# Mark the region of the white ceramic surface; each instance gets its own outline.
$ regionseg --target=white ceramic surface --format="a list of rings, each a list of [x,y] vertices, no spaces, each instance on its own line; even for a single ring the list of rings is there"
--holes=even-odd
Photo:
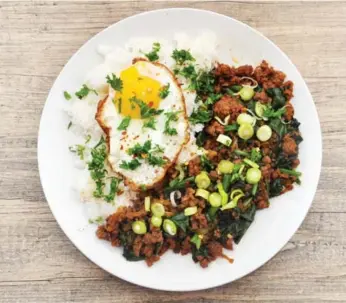
[[[204,289],[231,282],[255,270],[269,260],[284,246],[301,224],[309,209],[316,190],[320,173],[322,148],[320,126],[315,106],[309,91],[298,70],[281,50],[261,34],[242,23],[226,16],[207,11],[188,9],[168,9],[144,13],[123,20],[102,31],[83,45],[69,61],[63,69],[54,84],[47,99],[42,115],[39,133],[38,150],[39,171],[45,195],[54,216],[65,233],[84,255],[107,271],[127,281],[147,287],[164,290],[181,291]],[[81,85],[86,72],[103,60],[96,51],[98,45],[110,43],[121,46],[130,38],[136,36],[156,36],[170,39],[175,32],[182,31],[193,34],[207,29],[214,31],[222,43],[219,50],[220,62],[232,63],[231,57],[237,58],[240,64],[258,64],[262,59],[266,59],[275,67],[285,72],[288,78],[295,83],[295,96],[293,101],[296,111],[296,116],[301,123],[301,131],[304,138],[300,148],[300,157],[301,163],[299,170],[303,172],[302,184],[287,194],[271,200],[270,208],[258,212],[254,222],[238,246],[228,254],[236,259],[232,265],[221,259],[214,262],[205,270],[191,261],[191,255],[182,256],[169,253],[163,256],[161,260],[149,269],[144,262],[128,262],[121,256],[121,249],[111,247],[110,243],[98,240],[95,235],[95,226],[90,225],[81,205],[71,187],[73,180],[73,161],[67,148],[68,144],[67,118],[61,109],[62,91],[72,89]]]

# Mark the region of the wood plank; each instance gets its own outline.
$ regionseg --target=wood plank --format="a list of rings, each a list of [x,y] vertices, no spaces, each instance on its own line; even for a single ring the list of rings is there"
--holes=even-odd
[[[31,2],[25,3],[20,2],[16,6],[11,1],[2,3],[0,11],[4,18],[0,18],[0,26],[2,30],[2,42],[0,46],[0,60],[3,64],[1,74],[14,74],[56,75],[68,58],[89,38],[107,26],[121,19],[139,12],[154,9],[174,7],[189,7],[213,10],[233,17],[250,25],[264,33],[282,48],[297,65],[305,77],[346,77],[346,49],[344,39],[340,39],[345,31],[346,22],[345,18],[346,8],[342,2],[336,2],[331,5],[326,2],[285,2],[279,5],[270,2],[256,3],[227,2],[221,1],[217,3],[180,1],[179,4],[173,1],[146,2],[142,1],[124,2],[39,2],[40,5],[32,5]],[[88,16],[87,23],[84,16]],[[18,64],[20,61],[26,64]]]

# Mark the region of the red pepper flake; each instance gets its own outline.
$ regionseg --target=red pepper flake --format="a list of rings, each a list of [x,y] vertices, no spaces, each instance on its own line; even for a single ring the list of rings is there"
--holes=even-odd
[[[148,104],[148,105],[150,108],[154,105],[153,101],[150,101]]]
[[[123,190],[119,190],[117,193],[118,196],[122,195],[124,192]]]
[[[133,138],[134,139],[140,138],[139,137],[139,135],[138,135]]]
[[[122,144],[120,147],[120,150],[124,150],[122,149],[124,148]]]
[[[124,136],[127,134],[126,130],[125,132],[124,130],[121,134]]]

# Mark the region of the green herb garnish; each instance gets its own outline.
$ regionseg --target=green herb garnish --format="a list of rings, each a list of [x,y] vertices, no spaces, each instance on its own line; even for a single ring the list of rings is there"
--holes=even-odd
[[[63,93],[66,100],[70,100],[72,98],[70,94],[66,91],[63,92]]]
[[[149,154],[148,161],[149,164],[153,166],[157,166],[161,167],[167,163],[167,162],[163,157],[157,156],[152,155],[154,154]]]
[[[72,125],[72,121],[70,121],[67,127],[67,129],[71,129],[70,128]]]
[[[154,44],[153,42],[152,50],[151,52],[144,54],[148,59],[150,61],[157,61],[159,59],[158,52],[159,52],[161,47],[160,44],[161,43],[156,42]]]
[[[140,110],[141,118],[144,119],[149,118],[153,116],[161,114],[164,111],[162,110],[157,110],[148,106],[145,102],[139,99],[134,96],[130,98],[130,102],[132,102],[139,106]]]
[[[174,51],[173,49],[172,57],[176,62],[177,64],[181,65],[186,61],[195,61],[195,60],[189,51],[183,49],[179,50],[175,49]]]
[[[281,118],[284,113],[285,115],[286,110],[285,107],[281,108],[277,110],[274,110],[271,106],[267,106],[263,113],[263,117],[268,118]]]
[[[83,145],[78,144],[74,146],[70,146],[69,149],[72,152],[77,154],[81,160],[84,160],[84,153],[86,149],[87,148]]]
[[[200,108],[196,111],[193,111],[193,112],[189,118],[189,121],[193,124],[203,123],[204,124],[208,122],[212,119],[212,111],[207,110],[202,108]]]
[[[99,216],[94,219],[90,219],[88,220],[89,224],[93,224],[95,223],[100,225],[104,223],[104,218],[101,216]]]
[[[134,170],[140,166],[142,164],[137,160],[139,159],[134,159],[130,161],[127,161],[127,162],[123,160],[121,164],[120,163],[119,167],[127,170]]]
[[[111,202],[114,201],[115,196],[119,189],[119,185],[122,180],[118,178],[112,176],[110,186],[110,190],[108,194],[104,196],[104,198],[107,202]]]
[[[234,124],[226,125],[224,128],[225,131],[227,132],[232,131],[236,131],[238,128],[238,126],[235,122]]]
[[[108,85],[109,83],[113,89],[117,91],[121,92],[123,87],[123,82],[120,78],[116,77],[116,75],[112,73],[110,77],[108,74],[106,77]]]
[[[128,116],[124,118],[123,118],[117,129],[118,130],[126,130],[130,123],[131,119],[131,118],[132,117]]]
[[[83,99],[85,97],[91,92],[96,93],[94,94],[98,95],[97,91],[88,87],[87,85],[83,84],[82,88],[77,92],[75,94],[79,99]]]
[[[147,155],[149,152],[151,148],[151,140],[147,140],[143,145],[141,145],[138,143],[135,144],[132,148],[128,149],[128,154],[131,155],[141,158],[141,159],[144,158],[144,155]]]
[[[170,84],[169,82],[167,85],[161,87],[159,91],[159,96],[161,99],[165,99],[169,94],[169,90]]]
[[[177,135],[177,131],[176,129],[171,127],[170,124],[170,123],[174,121],[178,121],[178,115],[180,112],[181,111],[178,111],[174,112],[166,112],[165,115],[167,118],[165,124],[164,133],[170,135],[170,136],[175,135]]]
[[[153,117],[150,118],[144,122],[143,127],[144,128],[150,128],[154,130],[156,130],[156,126],[157,120]]]

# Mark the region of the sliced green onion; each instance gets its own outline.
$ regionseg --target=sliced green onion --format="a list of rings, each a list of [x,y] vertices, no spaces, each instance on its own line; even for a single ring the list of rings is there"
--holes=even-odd
[[[175,169],[176,167],[176,171],[177,170],[179,171],[179,175],[178,177],[179,181],[182,181],[184,179],[185,175],[185,173],[181,165],[176,165]]]
[[[261,170],[260,170],[257,168],[249,168],[246,174],[246,179],[247,183],[251,184],[255,184],[259,182],[261,178]]]
[[[269,120],[265,117],[263,117],[263,115],[265,111],[267,108],[267,106],[259,102],[256,102],[255,107],[255,112],[258,117],[263,118],[263,120]]]
[[[232,191],[230,197],[232,201],[237,194],[241,194],[244,195],[244,192],[240,189],[236,189]]]
[[[254,125],[256,123],[256,119],[252,116],[251,115],[244,113],[242,113],[238,115],[237,120],[236,120],[239,125],[246,124]]]
[[[210,200],[208,200],[212,207],[220,207],[222,202],[222,198],[220,194],[215,192],[211,194],[210,193],[209,199]]]
[[[231,209],[237,207],[238,202],[240,198],[244,197],[244,195],[245,194],[241,193],[239,194],[232,199],[231,202],[228,203],[221,208],[222,211],[227,209]]]
[[[221,143],[222,144],[226,146],[230,146],[232,142],[232,139],[228,136],[221,134],[217,137],[217,140],[216,141]]]
[[[198,251],[199,247],[200,249],[202,238],[203,240],[203,235],[200,235],[196,233],[190,240],[191,243],[195,244],[195,245]]]
[[[268,141],[271,138],[272,134],[272,130],[268,125],[264,125],[259,128],[258,129],[256,133],[257,138],[262,142]]]
[[[230,115],[229,115],[225,117],[224,121],[220,120],[222,119],[217,116],[214,117],[214,119],[218,121],[220,124],[224,126],[227,125],[230,119]]]
[[[132,224],[132,229],[135,234],[141,235],[146,233],[147,232],[147,228],[145,223],[146,222],[138,220],[140,221],[134,221]]]
[[[248,86],[254,89],[258,86],[258,82],[254,79],[250,77],[244,76],[239,80],[245,80],[243,79],[249,80],[254,84],[252,85],[245,85]]]
[[[300,177],[302,174],[303,173],[293,170],[280,168],[279,170],[283,173],[297,177]]]
[[[150,196],[146,196],[148,197],[145,197],[144,206],[145,204],[145,209],[148,213],[150,210]]]
[[[242,173],[245,167],[245,165],[241,165],[239,171],[238,170],[239,174],[243,174]]]
[[[203,171],[195,177],[195,182],[198,188],[200,188],[204,189],[208,188],[211,183],[210,179],[207,173],[208,172]]]
[[[189,207],[184,209],[184,215],[187,216],[191,216],[197,213],[198,209],[197,211],[197,206],[192,206],[194,207]]]
[[[218,188],[219,193],[221,196],[221,205],[223,205],[227,204],[228,200],[228,196],[223,187],[222,183],[218,183],[217,186],[217,190]]]
[[[250,86],[246,86],[248,85],[244,86],[243,87],[239,92],[239,94],[242,100],[244,101],[248,101],[252,99],[255,94],[255,93],[254,89]]]
[[[241,139],[246,140],[250,139],[253,135],[254,134],[254,130],[252,126],[252,125],[246,123],[241,125],[240,126],[238,129],[238,135]]]
[[[174,236],[177,232],[177,228],[175,224],[172,220],[168,219],[165,219],[163,223],[163,228],[166,233],[172,236]]]
[[[252,193],[251,191],[253,197],[254,196],[255,196],[257,192],[258,188],[258,183],[254,184],[254,185],[252,189]]]
[[[162,224],[162,217],[154,216],[151,217],[151,222],[153,226],[158,227],[160,227]]]
[[[151,210],[153,214],[154,215],[160,217],[164,216],[165,212],[165,210],[164,206],[160,203],[155,203],[151,205]]]
[[[198,188],[195,194],[195,196],[200,197],[201,197],[206,200],[208,200],[210,194],[209,191],[208,191],[204,189]]]
[[[247,152],[243,151],[236,149],[238,150],[234,150],[234,153],[239,156],[251,157],[249,156],[251,155]]]
[[[254,168],[259,168],[259,165],[247,158],[246,157],[243,161],[250,166]]]
[[[218,165],[217,168],[218,172],[222,174],[232,173],[234,166],[234,165],[231,161],[227,160],[221,160]]]

